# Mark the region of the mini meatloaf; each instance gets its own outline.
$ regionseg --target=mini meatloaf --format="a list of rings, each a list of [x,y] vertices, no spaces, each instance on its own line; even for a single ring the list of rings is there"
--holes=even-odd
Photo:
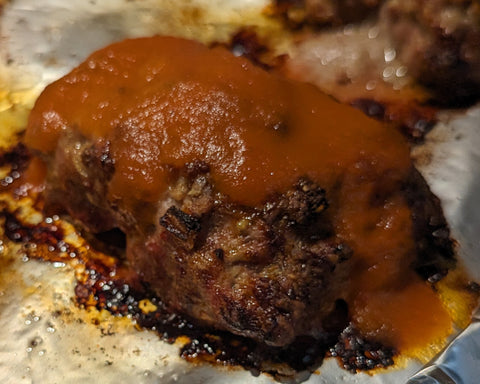
[[[118,228],[126,234],[126,262],[171,310],[188,316],[203,325],[245,336],[273,346],[286,346],[300,336],[322,337],[339,300],[348,304],[350,320],[360,329],[382,340],[382,329],[396,328],[395,315],[388,317],[393,323],[385,327],[376,315],[381,302],[369,299],[382,292],[386,300],[400,298],[398,310],[402,311],[406,292],[415,291],[407,305],[411,308],[428,306],[430,313],[443,313],[435,293],[420,275],[442,274],[453,260],[451,244],[438,201],[412,166],[408,146],[399,132],[329,98],[310,85],[288,80],[257,67],[220,47],[208,48],[199,43],[171,37],[154,37],[121,41],[96,52],[66,76],[47,87],[37,101],[30,116],[25,137],[26,144],[48,165],[45,196],[47,208],[64,211],[85,230],[96,234]]]

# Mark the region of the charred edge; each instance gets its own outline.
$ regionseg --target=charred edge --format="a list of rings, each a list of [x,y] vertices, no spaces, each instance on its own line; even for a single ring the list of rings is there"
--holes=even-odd
[[[365,370],[371,370],[377,368],[384,368],[393,365],[393,358],[397,352],[393,348],[383,345],[377,342],[366,339],[352,326],[348,326],[342,333],[334,347],[329,349],[329,355],[338,359],[343,368],[354,373]]]
[[[426,280],[433,283],[439,280],[447,274],[449,270],[455,267],[456,261],[453,241],[450,237],[450,230],[442,212],[440,200],[432,193],[427,183],[416,169],[412,168],[410,177],[410,181],[405,188],[407,200],[412,212],[413,230],[418,258],[413,266],[418,273]]]
[[[283,63],[287,55],[276,55],[266,42],[264,42],[258,35],[253,28],[241,28],[232,36],[229,42],[225,44],[217,43],[213,44],[213,46],[219,45],[224,46],[232,52],[236,56],[241,56],[247,58],[254,64],[266,70],[269,70],[280,67]]]
[[[101,259],[90,260],[87,266],[86,277],[83,281],[79,281],[75,290],[77,302],[81,306],[107,310],[115,315],[131,316],[141,328],[155,330],[163,340],[172,343],[180,336],[190,339],[179,351],[181,357],[189,361],[199,361],[225,365],[239,365],[255,374],[262,372],[269,372],[279,381],[289,380],[300,372],[313,372],[321,363],[326,353],[339,358],[348,369],[357,371],[370,369],[381,366],[385,367],[392,364],[393,350],[378,344],[366,342],[350,328],[345,329],[339,340],[339,335],[348,324],[348,310],[346,303],[339,301],[330,319],[326,319],[324,325],[326,331],[320,340],[310,337],[298,337],[288,347],[272,347],[247,338],[220,331],[203,328],[188,318],[172,312],[166,307],[162,301],[154,296],[147,287],[133,288],[120,268],[102,263]],[[147,298],[156,310],[149,312],[142,311],[139,302]]]
[[[0,167],[10,165],[11,168],[9,173],[7,176],[0,180],[0,187],[7,187],[20,177],[20,173],[24,171],[28,166],[31,159],[31,154],[25,145],[21,143],[19,143],[11,148],[3,152],[0,152]]]
[[[102,174],[107,180],[111,179],[115,171],[115,162],[112,156],[110,147],[111,145],[109,141],[102,142],[96,143],[88,147],[83,151],[81,156],[83,165],[89,169],[98,169],[102,170]]]
[[[187,175],[192,179],[200,175],[205,175],[210,172],[210,165],[204,161],[196,160],[197,161],[190,162],[185,164],[185,170]]]
[[[26,224],[21,222],[17,217],[15,213],[12,213],[7,210],[0,211],[0,215],[4,220],[4,224],[5,236],[11,241],[18,243],[32,243],[46,245],[55,249],[60,249],[64,250],[68,248],[68,246],[63,240],[64,234],[61,228],[54,224],[47,224],[44,220],[42,223],[35,225]]]
[[[316,340],[309,337],[299,337],[289,346],[284,348],[272,347],[257,343],[252,340],[223,333],[198,335],[181,348],[181,357],[189,361],[196,361],[201,360],[224,365],[240,365],[257,376],[260,372],[270,373],[280,382],[290,382],[301,372],[312,372],[322,363],[330,341],[328,337],[322,340]]]
[[[201,229],[200,220],[193,216],[186,213],[174,206],[171,206],[167,211],[160,219],[160,224],[169,232],[179,239],[186,242],[189,241],[193,241],[198,233]]]
[[[304,196],[303,199],[305,201],[308,211],[314,214],[317,214],[327,209],[329,205],[326,198],[326,194],[325,190],[314,183],[307,178],[301,178],[297,185],[297,190]]]
[[[421,105],[410,105],[402,111],[402,110],[392,112],[389,105],[370,99],[358,98],[349,104],[362,111],[368,116],[378,120],[397,124],[400,131],[413,143],[420,143],[424,141],[425,136],[433,127],[437,123],[436,113],[437,109],[433,107]]]

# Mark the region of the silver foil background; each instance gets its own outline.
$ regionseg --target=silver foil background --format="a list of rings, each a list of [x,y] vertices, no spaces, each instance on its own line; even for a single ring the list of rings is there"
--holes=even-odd
[[[138,331],[121,319],[107,319],[100,327],[89,324],[88,317],[72,305],[73,273],[66,265],[51,265],[32,261],[24,262],[18,259],[1,272],[4,279],[0,294],[0,383],[88,383],[92,382],[113,383],[273,383],[273,379],[266,375],[255,377],[243,370],[189,364],[178,357],[178,348],[160,341],[154,333]],[[226,39],[239,25],[248,24],[268,26],[268,22],[257,16],[267,0],[201,0],[193,1],[153,0],[130,1],[124,0],[70,0],[14,0],[5,5],[0,21],[0,90],[38,94],[45,85],[66,73],[92,51],[113,41],[136,36],[158,34],[174,34],[206,41]],[[425,144],[414,149],[413,156],[418,159],[418,165],[433,190],[441,199],[454,236],[460,244],[459,255],[474,280],[480,281],[480,188],[480,106],[465,111],[443,112],[440,122],[428,136]],[[480,376],[480,324],[477,316],[469,328],[462,333],[447,351],[407,383],[475,383]],[[422,365],[410,360],[403,368],[372,376],[362,373],[353,375],[339,368],[335,360],[327,359],[317,373],[307,379],[308,384],[331,383],[405,383]],[[194,23],[188,15],[207,8]],[[69,311],[67,316],[55,315],[60,311]]]

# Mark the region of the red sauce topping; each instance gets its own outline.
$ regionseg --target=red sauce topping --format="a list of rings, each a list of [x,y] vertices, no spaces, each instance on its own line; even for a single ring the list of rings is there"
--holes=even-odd
[[[208,162],[217,189],[237,202],[248,205],[260,204],[270,193],[284,191],[301,176],[308,176],[327,191],[337,236],[354,248],[355,269],[352,273],[352,295],[346,298],[357,327],[371,336],[401,348],[421,346],[450,331],[450,319],[434,292],[409,267],[415,256],[411,212],[400,189],[412,167],[408,146],[399,133],[351,108],[338,103],[310,85],[292,81],[267,72],[219,47],[211,49],[195,42],[164,36],[122,41],[96,52],[69,74],[46,88],[31,113],[25,139],[28,146],[44,153],[53,152],[61,135],[73,130],[91,140],[110,140],[115,169],[107,198],[122,201],[125,206],[138,199],[153,201],[160,198],[168,186],[169,170],[195,160]],[[437,320],[434,327],[430,322],[432,315]],[[416,318],[408,322],[409,314]]]
[[[235,57],[221,47],[211,50],[198,43],[171,38],[156,38],[128,40],[96,52],[67,76],[48,87],[39,99],[30,117],[26,140],[29,146],[44,151],[54,151],[59,135],[66,130],[74,128],[87,138],[108,137],[111,141],[117,171],[111,190],[120,196],[135,193],[140,197],[155,199],[166,188],[168,165],[179,166],[199,158],[210,164],[218,188],[235,200],[252,205],[263,200],[267,194],[290,186],[301,175],[309,175],[322,181],[322,185],[330,184],[344,170],[354,166],[360,160],[375,164],[379,172],[394,168],[406,173],[410,166],[408,150],[397,133],[332,100],[311,86],[279,78],[256,67],[245,59]]]

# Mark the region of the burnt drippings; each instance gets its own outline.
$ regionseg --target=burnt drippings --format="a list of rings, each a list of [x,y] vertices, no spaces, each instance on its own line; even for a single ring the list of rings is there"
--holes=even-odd
[[[414,143],[420,143],[425,139],[425,135],[432,129],[437,122],[437,108],[427,105],[415,104],[411,103],[405,106],[400,103],[394,104],[385,103],[371,99],[361,98],[352,101],[350,104],[372,118],[390,123],[397,127],[405,136],[409,140]]]
[[[27,167],[30,157],[30,153],[23,143],[19,143],[11,148],[10,148],[5,151],[0,152],[0,166],[10,165],[12,169],[19,171],[23,170]]]
[[[280,55],[276,54],[270,45],[265,40],[261,38],[253,28],[245,27],[246,28],[241,28],[231,36],[230,40],[226,43],[214,43],[213,46],[223,45],[232,52],[236,57],[241,56],[247,58],[254,64],[266,70],[272,70],[281,66],[284,62],[286,58],[286,55]]]
[[[0,210],[0,218],[2,218],[4,222],[4,232],[6,237],[12,242],[26,244],[39,244],[47,247],[51,250],[62,250],[64,253],[68,247],[67,243],[63,240],[64,234],[62,229],[58,227],[52,218],[45,218],[43,221],[36,225],[23,223],[16,215],[20,212],[11,212],[7,209]]]
[[[180,347],[179,356],[191,362],[206,362],[217,365],[228,366],[241,366],[255,374],[263,372],[272,374],[279,381],[306,371],[312,372],[321,364],[325,355],[338,341],[338,324],[332,323],[327,326],[331,331],[325,332],[321,340],[310,337],[300,337],[287,347],[271,347],[253,340],[228,333],[205,328],[184,316],[171,312],[160,299],[151,294],[148,288],[137,282],[132,282],[132,276],[128,277],[128,272],[119,265],[107,265],[100,259],[96,259],[94,264],[90,262],[83,281],[79,281],[76,288],[77,302],[81,306],[107,310],[116,315],[128,315],[142,328],[156,331],[161,338],[171,344],[180,338],[188,340]]]
[[[112,264],[105,256],[86,259],[87,268],[84,274],[80,277],[75,290],[77,303],[83,307],[94,307],[100,310],[105,309],[115,315],[130,316],[139,327],[156,331],[161,338],[170,344],[181,338],[186,341],[181,347],[179,353],[182,358],[192,362],[205,362],[227,366],[240,366],[255,373],[270,372],[281,381],[283,372],[293,375],[302,371],[313,371],[320,365],[329,347],[337,342],[339,323],[326,325],[331,330],[320,340],[309,337],[301,337],[289,346],[285,348],[271,347],[247,338],[203,327],[187,317],[171,312],[160,299],[154,296],[147,286],[142,285],[130,271],[117,262]],[[83,257],[80,251],[78,257]]]
[[[92,264],[91,259],[83,278],[78,281],[75,291],[77,302],[80,306],[107,310],[116,315],[129,316],[142,328],[156,331],[161,338],[171,344],[180,338],[188,340],[180,347],[179,355],[190,362],[205,362],[227,366],[241,366],[254,373],[269,372],[281,380],[282,372],[287,372],[292,375],[305,370],[312,371],[321,364],[329,345],[335,345],[337,332],[326,333],[324,339],[318,340],[309,337],[299,338],[287,348],[270,347],[247,338],[202,327],[190,319],[172,312],[144,286],[131,276],[128,271],[118,264],[109,265],[98,258]]]
[[[345,369],[354,373],[365,370],[369,370],[389,366],[394,363],[393,358],[396,354],[395,349],[365,339],[355,327],[350,325],[340,335],[339,340],[328,352],[329,355],[338,359],[341,366]]]
[[[0,191],[5,190],[10,187],[20,178],[22,173],[28,166],[31,156],[29,151],[24,144],[18,142],[18,144],[0,153],[0,167],[9,167],[9,170],[6,176],[0,179]]]

